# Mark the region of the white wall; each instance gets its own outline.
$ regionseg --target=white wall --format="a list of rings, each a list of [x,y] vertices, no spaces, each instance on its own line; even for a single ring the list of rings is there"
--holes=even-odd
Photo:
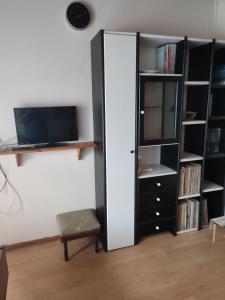
[[[130,31],[206,37],[212,37],[214,33],[214,1],[210,0],[88,0],[95,16],[90,28],[84,31],[76,31],[70,28],[65,19],[66,6],[73,0],[0,0],[0,140],[6,140],[16,136],[13,114],[13,107],[20,106],[75,105],[79,106],[79,119],[80,139],[85,140],[93,140],[92,119],[90,47],[90,41],[94,34],[101,28],[113,30]],[[85,152],[82,160],[77,162],[73,152],[65,152],[34,154],[24,157],[22,167],[17,169],[14,156],[1,157],[0,162],[4,167],[9,177],[19,191],[24,201],[24,210],[14,215],[0,217],[0,244],[10,244],[50,236],[57,234],[55,215],[60,212],[83,208],[94,207],[94,171],[93,150]],[[220,1],[224,9],[219,12],[218,33],[219,38],[225,38],[225,30],[223,16],[225,5]],[[13,199],[9,191],[0,196],[0,210]]]

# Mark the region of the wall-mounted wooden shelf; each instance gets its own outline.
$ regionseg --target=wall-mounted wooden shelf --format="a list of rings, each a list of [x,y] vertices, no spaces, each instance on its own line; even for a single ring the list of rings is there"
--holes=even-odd
[[[38,152],[48,152],[57,151],[72,150],[76,150],[76,156],[77,160],[80,160],[81,158],[81,151],[85,149],[98,147],[97,146],[94,142],[83,142],[79,143],[76,143],[64,145],[43,147],[22,149],[10,150],[6,150],[0,151],[0,155],[15,155],[16,161],[18,167],[21,166],[22,160],[22,155],[35,153]]]

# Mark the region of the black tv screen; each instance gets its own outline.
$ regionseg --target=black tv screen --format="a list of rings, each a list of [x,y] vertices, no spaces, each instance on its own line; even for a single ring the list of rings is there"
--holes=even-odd
[[[27,144],[53,143],[69,141],[74,141],[78,139],[77,112],[76,106],[66,106],[64,107],[46,107],[24,108],[14,108],[15,121],[17,134],[18,144],[22,145]]]

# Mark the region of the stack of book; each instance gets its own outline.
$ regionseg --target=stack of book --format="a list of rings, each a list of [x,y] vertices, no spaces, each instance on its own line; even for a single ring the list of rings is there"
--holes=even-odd
[[[180,231],[197,228],[198,227],[199,209],[199,201],[198,201],[195,199],[186,199],[186,200],[181,202],[178,206],[178,231]]]
[[[208,130],[208,137],[207,152],[210,153],[215,153],[219,152],[220,139],[221,133],[221,128],[212,128]]]
[[[191,195],[195,194],[199,194],[200,190],[201,167],[201,164],[191,163],[181,167],[180,174],[180,181],[179,196]]]
[[[156,56],[156,65],[158,70],[162,73],[175,73],[175,68],[176,50],[176,44],[168,44],[166,45],[161,47],[157,49]]]
[[[202,226],[206,226],[209,225],[208,209],[207,199],[203,199],[202,204]]]

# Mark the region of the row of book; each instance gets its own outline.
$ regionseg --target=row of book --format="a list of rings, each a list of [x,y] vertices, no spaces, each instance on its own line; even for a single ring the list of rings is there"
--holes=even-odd
[[[190,195],[194,194],[198,194],[200,191],[200,187],[201,169],[201,165],[199,164],[193,163],[189,163],[189,164],[182,166],[180,172],[180,179],[179,196]]]
[[[156,52],[156,64],[157,70],[161,72],[162,73],[175,73],[175,69],[176,51],[176,44],[167,44],[167,45],[159,47]]]
[[[198,201],[195,199],[187,199],[183,201],[178,205],[178,231],[188,230],[189,229],[196,228],[198,227],[199,211],[199,201]]]
[[[207,152],[210,153],[215,153],[219,152],[220,145],[221,129],[222,128],[210,128],[208,131],[208,135]]]
[[[199,203],[200,202],[195,199],[186,199],[181,202],[178,206],[178,231],[181,231],[191,229],[198,228],[199,212]],[[203,199],[202,204],[201,225],[206,227],[209,223],[208,210],[207,199]]]

